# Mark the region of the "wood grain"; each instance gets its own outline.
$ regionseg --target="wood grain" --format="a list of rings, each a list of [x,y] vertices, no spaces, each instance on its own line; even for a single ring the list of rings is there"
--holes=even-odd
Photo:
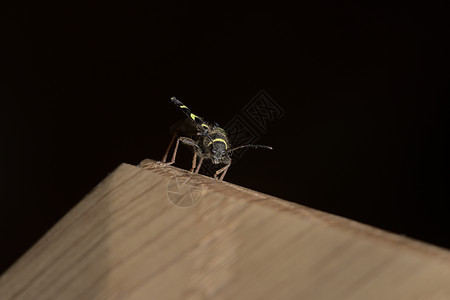
[[[237,186],[191,173],[146,159],[139,167],[122,164],[76,206],[0,278],[0,299],[276,299],[450,299],[450,253],[446,250],[373,228],[347,219],[331,215]]]

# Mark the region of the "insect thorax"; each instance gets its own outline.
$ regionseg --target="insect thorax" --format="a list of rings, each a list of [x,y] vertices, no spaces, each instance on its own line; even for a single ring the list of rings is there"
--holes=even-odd
[[[229,154],[227,150],[230,149],[230,144],[227,136],[225,130],[219,127],[213,126],[209,131],[209,135],[211,139],[208,138],[204,140],[205,151],[206,156],[215,164],[222,163],[226,164],[230,162],[230,158]]]

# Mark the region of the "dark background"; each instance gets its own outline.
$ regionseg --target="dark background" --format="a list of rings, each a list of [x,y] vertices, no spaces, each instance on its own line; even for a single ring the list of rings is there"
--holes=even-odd
[[[0,272],[6,269],[98,183],[122,162],[137,164],[144,158],[160,159],[170,140],[169,126],[184,116],[168,101],[171,96],[177,96],[197,114],[222,125],[242,113],[242,109],[263,89],[286,113],[267,125],[267,133],[261,134],[258,143],[272,145],[274,151],[250,150],[227,172],[226,181],[444,247],[450,248],[450,232],[448,180],[447,113],[443,108],[448,82],[448,36],[443,29],[446,16],[442,7],[429,4],[395,3],[359,4],[346,1],[307,1],[297,6],[285,6],[279,1],[275,7],[262,4],[233,5],[222,1],[220,5],[181,3],[121,3],[60,4],[40,2],[1,10],[2,67],[0,120],[1,144],[0,236],[1,240]],[[181,155],[177,166],[188,166],[187,155]]]

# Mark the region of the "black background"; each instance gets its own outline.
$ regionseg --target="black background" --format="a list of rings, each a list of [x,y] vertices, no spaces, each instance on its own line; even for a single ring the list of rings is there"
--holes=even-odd
[[[284,116],[268,124],[267,133],[261,134],[258,143],[272,145],[275,150],[249,150],[228,172],[225,180],[259,191],[444,247],[450,248],[450,223],[448,207],[448,148],[443,147],[448,135],[444,105],[448,83],[448,49],[443,7],[429,4],[425,7],[406,2],[367,4],[325,0],[305,2],[296,6],[253,4],[193,4],[189,2],[152,3],[35,3],[1,10],[2,66],[0,121],[1,141],[0,237],[1,241],[0,272],[6,269],[101,180],[122,162],[137,164],[144,158],[160,159],[170,140],[169,126],[184,116],[168,101],[171,96],[177,96],[197,114],[222,125],[241,113],[244,106],[263,89],[285,112]],[[189,167],[188,155],[181,155],[177,166]]]

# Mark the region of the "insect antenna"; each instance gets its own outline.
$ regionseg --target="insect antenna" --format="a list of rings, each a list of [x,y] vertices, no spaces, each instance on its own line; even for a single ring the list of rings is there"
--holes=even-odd
[[[227,152],[231,152],[241,148],[263,148],[271,150],[274,149],[270,146],[262,145],[257,145],[247,144],[249,145],[244,145],[235,147],[231,149],[227,150]]]

